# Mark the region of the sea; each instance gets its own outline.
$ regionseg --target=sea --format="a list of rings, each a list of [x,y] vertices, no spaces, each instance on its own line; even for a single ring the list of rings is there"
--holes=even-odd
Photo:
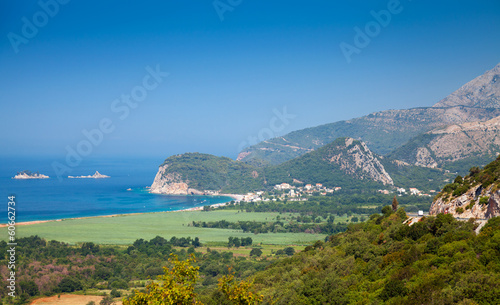
[[[122,214],[173,211],[181,210],[232,201],[231,197],[223,196],[210,196],[188,195],[183,196],[150,194],[147,187],[151,185],[158,169],[163,160],[156,158],[88,158],[58,178],[52,164],[56,162],[65,164],[64,158],[46,157],[3,157],[0,164],[0,193],[4,202],[4,215],[0,215],[0,223],[8,223],[7,212],[8,196],[15,196],[15,202],[16,222],[24,222]],[[26,170],[50,176],[48,179],[28,179],[24,180],[12,179],[17,173]],[[93,175],[96,171],[111,178],[97,179],[71,179],[66,176],[81,176]]]

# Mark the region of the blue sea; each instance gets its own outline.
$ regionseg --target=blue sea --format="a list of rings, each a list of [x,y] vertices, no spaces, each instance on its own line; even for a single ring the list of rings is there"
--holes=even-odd
[[[155,158],[139,158],[135,159],[127,158],[116,159],[112,158],[86,159],[59,180],[52,167],[53,160],[64,164],[63,158],[45,157],[32,158],[24,157],[1,158],[0,171],[0,192],[5,205],[4,216],[0,215],[0,223],[7,223],[7,204],[9,195],[15,195],[16,201],[16,222],[21,222],[41,220],[54,220],[68,218],[122,214],[167,211],[173,211],[231,201],[231,197],[221,196],[176,196],[151,194],[146,187],[151,185],[158,169],[163,160]],[[22,180],[12,179],[17,173],[24,170],[29,170],[50,176],[50,179],[34,179]],[[96,171],[111,177],[104,179],[70,179],[66,176],[93,175]]]

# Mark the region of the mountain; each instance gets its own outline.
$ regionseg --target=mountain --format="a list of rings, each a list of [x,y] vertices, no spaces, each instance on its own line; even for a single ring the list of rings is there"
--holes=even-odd
[[[450,100],[455,100],[457,104],[449,106],[444,100],[431,107],[400,110],[389,110],[373,113],[359,118],[322,125],[292,132],[281,137],[270,139],[244,149],[238,156],[237,160],[256,165],[269,164],[279,164],[314,150],[341,137],[349,137],[364,141],[376,154],[385,155],[402,146],[413,138],[437,128],[453,125],[459,125],[464,123],[485,121],[500,116],[500,106],[497,102],[500,98],[500,94],[498,90],[498,72],[500,64],[492,70],[472,81],[450,96]],[[465,99],[468,95],[470,100]],[[483,108],[488,106],[494,108]],[[462,97],[459,102],[458,97]]]
[[[496,67],[482,75],[469,82],[456,91],[434,105],[434,107],[451,107],[459,105],[472,107],[489,108],[500,108],[500,63]]]
[[[196,153],[188,153],[167,158],[164,163],[160,166],[150,190],[154,193],[167,194],[211,194],[215,192],[230,193],[245,193],[260,190],[268,190],[277,184],[286,183],[313,184],[320,183],[327,187],[341,187],[348,190],[375,189],[394,186],[409,188],[414,187],[427,190],[442,188],[444,179],[448,178],[442,170],[418,167],[403,162],[382,157],[372,152],[365,143],[351,138],[340,138],[316,150],[278,165],[262,167],[253,166],[239,161],[235,161],[228,158]]]
[[[150,190],[152,193],[167,194],[202,194],[206,191],[221,191],[225,193],[243,193],[254,190],[259,190],[264,188],[264,181],[261,169],[258,169],[244,163],[240,162],[224,157],[218,157],[206,154],[194,153],[184,153],[186,154],[172,156],[166,159],[162,165],[160,166]]]
[[[284,182],[292,183],[297,180],[307,184],[321,183],[325,186],[331,187],[354,188],[357,186],[365,186],[372,185],[376,187],[383,185],[393,185],[394,183],[392,179],[383,166],[380,161],[380,157],[371,152],[365,143],[349,138],[340,138],[312,152],[308,153],[279,165],[267,167],[265,171],[267,180],[272,185]]]
[[[317,150],[277,166],[257,167],[227,158],[197,153],[188,153],[169,157],[159,168],[153,183],[150,188],[151,193],[170,194],[200,194],[213,192],[232,193],[241,193],[272,188],[274,185],[286,182],[291,183],[298,181],[305,183],[321,183],[326,186],[348,188],[348,189],[366,187],[376,188],[385,185],[393,185],[393,181],[380,162],[380,157],[372,153],[364,143],[350,138],[341,138]]]
[[[454,183],[446,185],[440,193],[436,197],[430,208],[430,214],[435,215],[442,213],[448,213],[460,218],[471,218],[488,219],[496,216],[500,216],[500,156],[495,160],[487,165],[481,170],[477,167],[471,168],[470,172],[467,176],[463,178],[459,176],[455,179]]]
[[[388,157],[404,161],[413,165],[435,168],[437,167],[447,169],[451,171],[460,171],[467,170],[470,166],[464,169],[464,164],[485,164],[493,160],[500,151],[500,116],[485,122],[474,122],[457,125],[451,125],[433,130],[413,138],[409,142],[388,155]]]

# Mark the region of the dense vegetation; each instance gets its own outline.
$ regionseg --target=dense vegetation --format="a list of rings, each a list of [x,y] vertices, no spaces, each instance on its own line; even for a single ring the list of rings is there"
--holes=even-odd
[[[500,155],[496,160],[488,164],[482,170],[478,167],[473,167],[469,170],[469,174],[464,177],[458,176],[455,179],[453,183],[445,185],[442,191],[436,197],[436,199],[442,197],[452,199],[462,195],[468,191],[471,187],[480,186],[478,194],[483,190],[491,187],[493,191],[497,190],[500,186]]]
[[[324,241],[319,241],[296,254],[291,246],[278,251],[274,260],[259,258],[263,252],[256,246],[249,252],[252,258],[236,257],[230,252],[220,252],[207,249],[204,254],[199,251],[199,238],[170,238],[156,237],[148,241],[140,239],[127,247],[105,246],[89,243],[73,246],[54,241],[46,241],[36,236],[18,239],[18,253],[22,253],[18,270],[18,293],[22,296],[15,301],[21,305],[31,296],[95,289],[112,289],[115,296],[120,294],[119,289],[135,289],[136,293],[131,299],[132,305],[134,299],[146,297],[155,289],[174,296],[167,289],[184,289],[192,297],[206,304],[235,304],[237,298],[253,297],[256,305],[261,299],[266,304],[434,304],[500,304],[500,217],[491,219],[477,235],[474,231],[478,225],[472,221],[457,221],[450,215],[439,214],[435,217],[424,217],[411,226],[404,224],[407,217],[403,209],[392,212],[397,206],[395,199],[392,206],[384,206],[381,214],[372,214],[365,223],[353,223],[347,226],[347,232],[332,235]],[[181,276],[175,284],[163,286],[152,283],[145,289],[145,280],[159,275],[172,276],[176,265],[196,273],[196,281],[184,286]],[[251,238],[229,238],[228,245],[235,247],[252,245]],[[6,275],[5,258],[0,263],[2,276]],[[6,252],[7,244],[1,241],[0,251]],[[6,287],[0,287],[1,296],[6,296]],[[172,261],[172,254],[181,259]],[[166,265],[171,267],[167,273]]]
[[[345,146],[345,138],[340,138],[316,150],[275,166],[268,166],[260,167],[232,160],[228,158],[196,153],[189,153],[169,157],[162,165],[168,165],[164,174],[179,174],[182,180],[188,182],[190,188],[201,190],[214,190],[226,193],[243,193],[261,190],[271,190],[276,184],[287,183],[291,184],[297,180],[303,182],[302,187],[306,184],[313,184],[320,183],[329,188],[338,187],[349,190],[355,190],[362,192],[369,190],[375,190],[387,187],[380,183],[366,178],[364,172],[358,168],[355,172],[347,174],[342,170],[338,164],[329,161],[332,157],[340,154],[349,162],[353,164],[350,168],[356,168]],[[386,170],[394,180],[396,186],[405,188],[414,187],[427,190],[434,189],[439,189],[443,186],[445,178],[449,178],[445,172],[439,170],[407,165],[395,165],[391,159],[379,158]],[[359,141],[354,141],[353,145],[361,146]]]
[[[331,236],[327,243],[318,242],[290,258],[286,258],[274,263],[264,271],[256,274],[255,283],[257,290],[265,296],[264,303],[272,304],[500,304],[500,218],[491,219],[478,236],[474,231],[476,227],[473,221],[465,222],[455,220],[451,215],[440,214],[436,217],[425,217],[411,227],[402,223],[407,217],[401,209],[394,213],[390,207],[385,207],[381,216],[374,213],[366,223],[351,225],[347,232]]]
[[[140,239],[135,241],[133,245],[124,248],[116,246],[101,246],[90,242],[75,246],[55,241],[47,241],[36,236],[18,239],[16,251],[18,257],[16,286],[16,304],[25,304],[30,297],[44,295],[49,295],[77,291],[86,291],[100,289],[125,289],[134,288],[138,290],[144,289],[145,281],[149,278],[153,278],[164,273],[163,268],[172,253],[184,260],[192,254],[196,257],[202,281],[196,287],[201,290],[215,289],[218,279],[223,275],[229,275],[228,268],[232,268],[237,280],[245,278],[259,270],[263,270],[271,262],[265,259],[261,260],[249,259],[242,257],[233,257],[233,253],[204,249],[204,255],[200,251],[199,238],[172,238],[168,240],[158,236],[148,241]],[[2,256],[0,262],[0,273],[3,278],[8,279],[6,257]],[[0,302],[8,300],[6,285],[0,285]],[[7,245],[5,241],[0,241],[0,253],[7,253]]]
[[[172,156],[166,159],[162,165],[168,165],[165,174],[174,173],[180,174],[184,181],[189,181],[189,187],[199,190],[220,190],[225,193],[245,193],[249,191],[254,191],[264,189],[264,179],[261,170],[241,162],[238,162],[226,157],[218,157],[206,154],[194,153],[187,153],[185,154]]]

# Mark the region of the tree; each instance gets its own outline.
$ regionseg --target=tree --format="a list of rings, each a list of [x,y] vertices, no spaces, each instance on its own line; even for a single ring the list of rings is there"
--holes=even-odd
[[[151,282],[147,287],[147,293],[138,292],[129,299],[124,299],[123,304],[128,305],[159,304],[200,304],[194,292],[194,287],[199,275],[199,267],[191,266],[196,260],[193,254],[185,261],[179,261],[177,256],[172,253],[169,261],[172,266],[172,268],[164,267],[165,274],[157,278],[162,284]]]
[[[123,300],[123,305],[147,305],[151,304],[160,305],[164,305],[203,304],[198,300],[194,289],[196,282],[199,277],[199,267],[194,267],[193,264],[196,260],[193,254],[185,261],[179,261],[177,255],[171,254],[169,261],[172,266],[171,268],[164,267],[165,274],[158,277],[158,282],[151,282],[147,287],[147,292],[137,292],[128,298]],[[253,283],[243,281],[237,284],[234,280],[234,274],[230,274],[220,278],[218,286],[220,291],[232,304],[260,304],[264,296],[260,296],[250,291],[253,287]]]
[[[258,248],[253,248],[250,253],[250,256],[255,256],[260,257],[262,254],[262,250]]]
[[[65,278],[59,283],[58,287],[61,292],[72,292],[76,290],[80,290],[82,289],[82,285],[81,284],[78,280],[68,277],[66,278]]]
[[[395,195],[392,201],[392,209],[395,213],[396,212],[398,208],[398,204],[399,204],[397,199]]]
[[[286,255],[291,256],[295,253],[295,249],[292,247],[287,247],[283,249],[283,251]]]
[[[110,295],[114,298],[117,298],[121,296],[121,293],[115,288],[113,288],[111,292],[110,291]]]
[[[101,300],[99,304],[102,305],[110,305],[115,304],[111,296],[107,296],[105,297]]]
[[[200,237],[195,237],[193,241],[192,240],[192,244],[196,249],[196,247],[200,247],[201,245],[199,238]]]
[[[22,292],[27,294],[30,296],[34,296],[38,294],[39,292],[39,291],[38,287],[34,281],[22,281],[21,280],[20,285]]]
[[[392,212],[392,208],[389,206],[384,206],[381,211],[382,211],[382,214],[386,217],[390,216]]]
[[[234,273],[230,273],[229,275],[226,275],[219,279],[218,285],[219,289],[224,295],[232,304],[245,305],[256,304],[260,304],[263,299],[263,295],[258,295],[250,291],[253,287],[253,282],[242,281],[239,283],[234,282]]]

